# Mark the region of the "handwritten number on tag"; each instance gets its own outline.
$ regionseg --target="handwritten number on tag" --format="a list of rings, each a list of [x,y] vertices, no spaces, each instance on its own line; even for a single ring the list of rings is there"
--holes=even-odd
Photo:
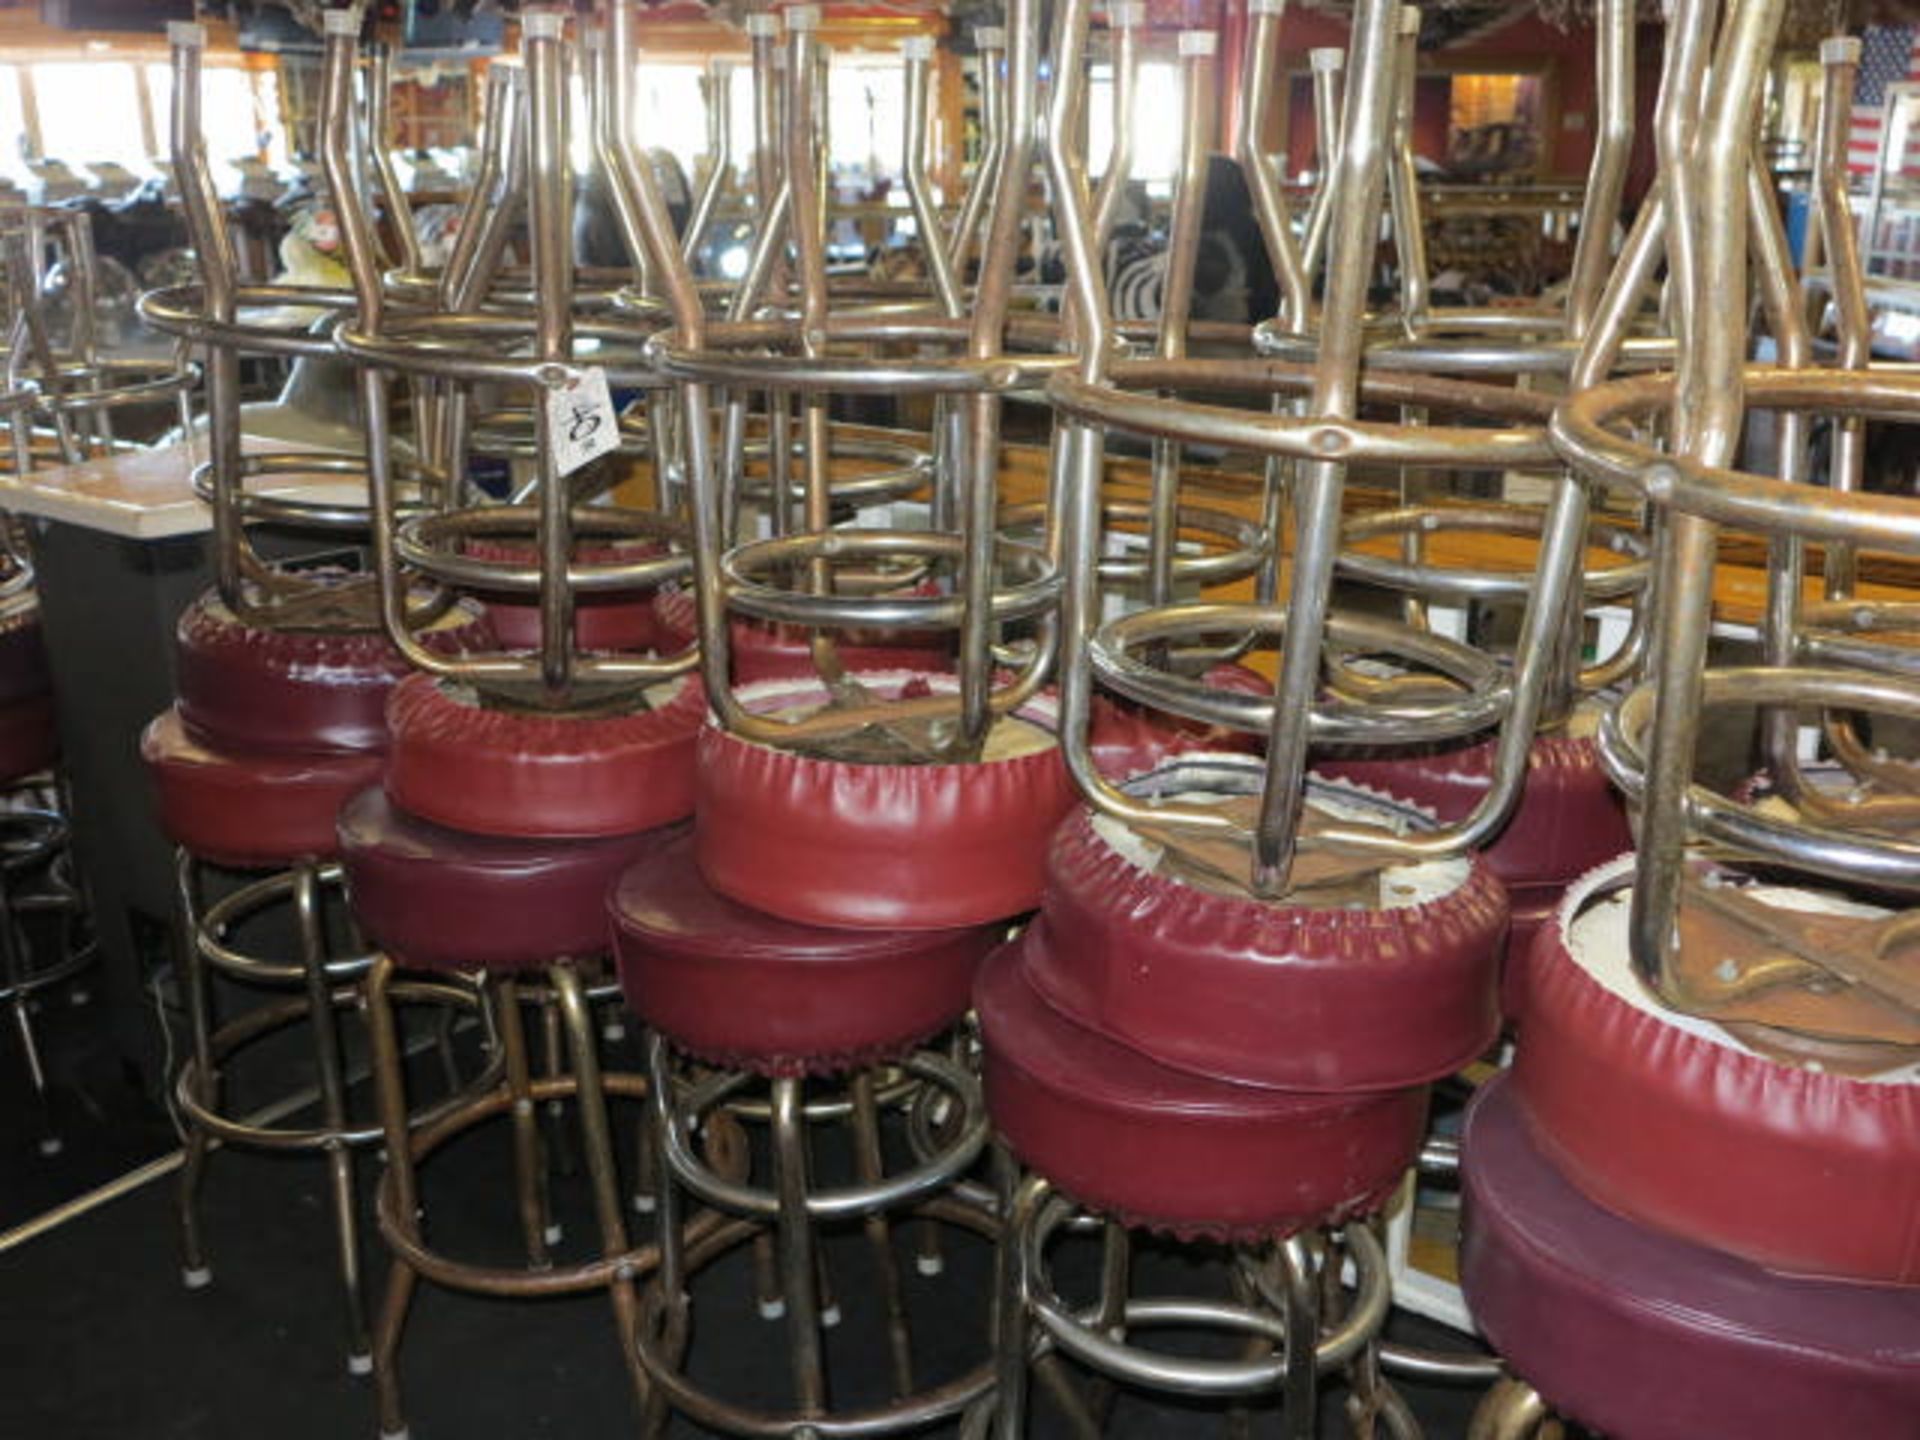
[[[618,421],[604,370],[596,366],[583,371],[575,383],[547,390],[548,427],[558,475],[565,476],[618,447],[620,440]]]

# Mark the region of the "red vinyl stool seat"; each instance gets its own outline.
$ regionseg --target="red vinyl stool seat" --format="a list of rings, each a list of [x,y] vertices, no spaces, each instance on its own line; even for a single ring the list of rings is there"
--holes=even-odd
[[[1920,1066],[1869,1079],[1816,1071],[1759,1055],[1710,1022],[1676,1014],[1652,1000],[1630,968],[1626,949],[1630,857],[1594,873],[1572,889],[1553,923],[1536,937],[1526,1025],[1517,1047],[1512,1100],[1526,1114],[1541,1150],[1586,1196],[1637,1223],[1792,1274],[1910,1285],[1920,1284]]]
[[[1475,1322],[1516,1373],[1564,1416],[1619,1440],[1806,1440],[1821,1435],[1863,1440],[1904,1440],[1920,1432],[1920,1289],[1854,1285],[1778,1275],[1726,1254],[1659,1233],[1614,1215],[1580,1194],[1536,1143],[1515,1081],[1501,1076],[1482,1089],[1469,1112],[1463,1138],[1464,1232],[1460,1276]],[[1828,1229],[1849,1228],[1853,1216],[1843,1208],[1825,1216]],[[1783,1167],[1772,1178],[1790,1185],[1795,1175]],[[1589,1094],[1607,1089],[1597,1074]]]
[[[528,840],[468,834],[418,819],[397,808],[377,786],[349,800],[338,817],[339,853],[349,881],[354,913],[364,933],[403,965],[415,969],[504,970],[543,968],[559,957],[586,958],[606,949],[605,896],[618,875],[662,842],[666,831],[584,840]]]
[[[51,768],[57,759],[59,746],[54,703],[51,695],[45,692],[0,703],[0,785],[8,785]]]
[[[1089,745],[1098,769],[1110,779],[1121,780],[1151,769],[1173,756],[1195,752],[1254,753],[1263,747],[1261,736],[1141,708],[1118,696],[1096,692],[1091,699]],[[1211,688],[1256,696],[1272,694],[1272,680],[1238,664],[1220,664],[1209,669],[1203,678]]]
[[[1585,736],[1543,735],[1534,740],[1522,792],[1507,823],[1483,853],[1508,892],[1513,916],[1502,982],[1502,1008],[1507,1017],[1517,1019],[1523,1010],[1526,970],[1533,934],[1548,921],[1569,884],[1591,869],[1633,848],[1633,838],[1621,799],[1604,773],[1594,739]],[[1316,761],[1316,773],[1349,779],[1430,809],[1444,823],[1456,823],[1469,815],[1491,786],[1495,744],[1491,742],[1413,753]]]
[[[52,685],[37,600],[30,593],[16,598],[0,609],[0,708],[25,700],[46,697],[51,691]]]
[[[143,733],[140,752],[155,786],[161,826],[170,839],[195,858],[237,869],[281,868],[334,855],[336,848],[335,819],[345,800],[379,779],[383,763],[379,753],[281,754],[215,749],[193,739],[177,708],[171,708],[154,719]]]
[[[798,924],[749,909],[713,891],[700,874],[690,836],[663,845],[623,875],[607,902],[623,988],[634,1011],[681,1050],[712,1063],[769,1075],[829,1072],[880,1063],[947,1028],[966,1011],[978,963],[1003,936],[1001,926],[979,926],[950,931],[893,931],[836,929]]]
[[[1052,844],[1043,909],[1026,942],[1027,972],[1036,988],[1058,1011],[1164,1065],[1218,1080],[1315,1092],[1386,1090],[1419,1085],[1453,1072],[1485,1050],[1498,1033],[1496,973],[1507,917],[1503,890],[1483,860],[1463,859],[1386,871],[1380,889],[1390,900],[1405,889],[1404,903],[1362,908],[1288,906],[1205,889],[1151,869],[1161,854],[1111,821],[1082,811],[1060,827]]]
[[[388,736],[385,709],[390,692],[411,668],[382,631],[277,629],[253,626],[236,618],[215,591],[208,591],[183,612],[175,630],[179,712],[191,735],[217,749],[283,752],[355,752],[386,749]],[[492,634],[476,606],[461,603],[421,632],[422,644],[448,655],[492,646]]]
[[[669,651],[685,648],[677,643],[662,644],[660,627],[655,618],[655,593],[649,589],[627,593],[581,593],[575,601],[575,639],[581,651],[605,653],[644,652],[659,648]],[[536,651],[542,642],[539,603],[526,596],[482,592],[481,599],[495,635],[506,649]],[[582,564],[613,564],[656,558],[664,552],[658,541],[636,540],[618,543],[575,545],[574,560]],[[470,557],[504,563],[531,566],[537,561],[531,544],[474,538],[467,539],[463,548]]]
[[[1031,910],[1041,898],[1047,841],[1074,796],[1052,727],[1052,711],[1037,702],[1002,726],[1027,728],[1028,746],[975,764],[868,764],[819,758],[748,741],[710,725],[699,736],[698,864],[713,888],[743,904],[802,924],[885,929],[946,929],[989,922]],[[819,704],[827,698],[817,681],[784,681],[743,688],[738,694],[746,708],[761,712]],[[877,693],[924,680],[893,673],[862,677]]]
[[[1002,949],[981,972],[974,1001],[985,1041],[984,1074],[988,1106],[997,1130],[1026,1165],[1082,1204],[1141,1227],[1230,1241],[1248,1241],[1344,1221],[1383,1205],[1417,1155],[1425,1132],[1426,1087],[1321,1096],[1228,1083],[1174,1070],[1071,1021],[1046,1003],[1031,978],[1031,937]]]
[[[1022,1434],[1032,1328],[1094,1370],[1148,1389],[1219,1397],[1284,1395],[1289,1416],[1317,1414],[1317,1374],[1345,1369],[1397,1437],[1418,1433],[1403,1403],[1377,1376],[1370,1350],[1388,1309],[1385,1258],[1366,1224],[1341,1227],[1380,1208],[1397,1188],[1422,1145],[1427,1109],[1427,1087],[1327,1095],[1234,1084],[1174,1070],[1077,1024],[1048,1005],[1030,979],[1031,936],[1005,947],[984,966],[975,990],[988,1110],[999,1138],[1030,1173],[1008,1197],[998,1287],[1000,1377],[994,1398],[1004,1434]],[[1131,1231],[1143,1229],[1225,1244],[1239,1280],[1234,1301],[1139,1298],[1127,1293]],[[1104,1217],[1102,1294],[1090,1305],[1060,1297],[1046,1257],[1049,1244],[1078,1206]],[[1255,1348],[1238,1360],[1180,1360],[1133,1343],[1133,1333],[1172,1325],[1221,1332]],[[1327,1321],[1317,1304],[1316,1265],[1339,1265],[1344,1257],[1356,1266],[1357,1296],[1338,1322]],[[1324,1260],[1315,1262],[1306,1231],[1329,1231]],[[1312,1365],[1288,1365],[1304,1334],[1311,1342]],[[1124,1316],[1124,1334],[1091,1317]]]
[[[738,687],[771,680],[814,679],[818,675],[811,649],[811,631],[805,627],[772,624],[737,618],[730,622],[731,681]],[[856,630],[832,633],[840,662],[852,673],[903,671],[945,674],[953,669],[953,643],[948,635],[912,631],[889,633]],[[696,643],[698,629],[695,601],[691,590],[667,586],[655,596],[654,611],[661,653],[676,653]]]
[[[704,692],[691,676],[656,687],[654,709],[610,714],[541,713],[484,707],[474,695],[424,675],[413,675],[394,689],[387,712],[393,742],[386,784],[393,801],[407,812],[448,828],[487,835],[533,838],[584,838],[626,836],[683,820],[694,808],[694,741],[705,713]]]

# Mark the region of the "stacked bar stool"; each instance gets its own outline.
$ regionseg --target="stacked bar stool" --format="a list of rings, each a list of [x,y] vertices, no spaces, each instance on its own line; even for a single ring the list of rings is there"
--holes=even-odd
[[[1418,242],[1417,215],[1407,215],[1407,243],[1400,244],[1401,214],[1411,202],[1410,82],[1404,73],[1390,171],[1402,284],[1398,312],[1381,317],[1366,332],[1369,368],[1471,378],[1546,377],[1583,389],[1622,364],[1644,369],[1670,355],[1670,343],[1622,325],[1617,291],[1606,290],[1606,261],[1633,134],[1632,6],[1610,0],[1597,11],[1596,98],[1602,108],[1578,243],[1564,311],[1530,307],[1497,312],[1442,310],[1425,304],[1424,248]],[[1594,737],[1599,708],[1580,701],[1629,675],[1643,652],[1644,622],[1635,600],[1647,584],[1649,542],[1638,526],[1618,515],[1595,517],[1589,524],[1580,605],[1570,608],[1556,650],[1541,722],[1518,802],[1485,851],[1513,900],[1513,921],[1503,982],[1503,1010],[1513,1019],[1521,1012],[1527,946],[1570,882],[1631,845],[1625,814],[1601,766]],[[1525,604],[1532,580],[1527,570],[1445,563],[1444,548],[1472,535],[1538,543],[1543,531],[1545,508],[1505,499],[1435,501],[1412,495],[1403,471],[1399,506],[1346,517],[1342,525],[1341,578],[1394,597],[1408,623],[1435,629],[1443,609],[1465,623],[1512,613]],[[1315,769],[1416,800],[1452,824],[1470,815],[1491,784],[1497,747],[1477,737],[1468,744],[1316,756]],[[1314,342],[1300,310],[1258,326],[1255,340],[1264,354],[1310,362]],[[1578,661],[1588,617],[1595,611],[1629,618],[1607,653],[1585,666]],[[1356,666],[1335,665],[1330,680],[1361,695],[1381,684]],[[1410,12],[1400,40],[1402,69],[1411,73],[1418,12]],[[1657,253],[1635,245],[1623,261],[1623,276],[1635,275]],[[1316,76],[1336,77],[1341,69],[1327,65]]]
[[[377,629],[366,579],[335,572],[291,573],[263,562],[246,538],[232,366],[240,348],[276,348],[283,332],[240,316],[232,281],[231,246],[216,207],[191,205],[204,281],[197,292],[158,298],[170,324],[208,344],[213,377],[212,459],[199,478],[214,501],[217,587],[186,610],[177,628],[178,702],[151,723],[141,739],[164,830],[177,847],[183,990],[192,1039],[173,1089],[186,1142],[180,1194],[184,1282],[197,1289],[212,1279],[198,1216],[198,1196],[213,1143],[325,1154],[345,1314],[349,1369],[364,1374],[370,1358],[363,1304],[353,1151],[379,1140],[379,1130],[350,1116],[338,1016],[362,1003],[359,983],[369,965],[328,901],[340,888],[333,823],[344,800],[376,779],[385,765],[387,694],[408,667]],[[235,1114],[225,1082],[244,1050],[295,1024],[311,1031],[320,1113],[315,1125],[274,1124]],[[189,196],[211,194],[198,118],[202,30],[175,26],[175,165]],[[471,607],[441,605],[421,619],[425,644],[454,653],[486,643],[484,623]],[[217,1023],[210,979],[214,972],[249,985],[295,989],[296,994]],[[290,934],[291,959],[243,947],[241,935],[275,923]],[[408,1000],[471,1007],[471,991],[442,985],[411,991]],[[329,533],[366,525],[366,507],[333,507],[319,521]],[[249,878],[210,897],[208,871],[244,872]],[[246,302],[270,306],[288,297],[260,290]]]
[[[1555,1414],[1633,1440],[1703,1434],[1900,1436],[1911,1433],[1920,1400],[1920,1013],[1905,932],[1920,859],[1898,817],[1912,806],[1904,759],[1857,744],[1861,717],[1912,717],[1920,700],[1903,647],[1867,632],[1904,627],[1900,614],[1805,600],[1801,565],[1810,542],[1826,546],[1829,594],[1843,593],[1855,546],[1912,551],[1920,525],[1912,500],[1858,494],[1841,445],[1824,494],[1805,484],[1790,450],[1778,476],[1728,468],[1746,408],[1832,416],[1843,431],[1864,415],[1910,422],[1917,394],[1907,377],[1745,366],[1737,318],[1745,313],[1752,116],[1780,13],[1763,5],[1683,3],[1670,19],[1661,104],[1671,142],[1661,153],[1668,254],[1697,318],[1676,375],[1617,381],[1569,397],[1554,422],[1558,446],[1588,477],[1645,495],[1667,521],[1651,666],[1607,717],[1600,738],[1609,771],[1639,810],[1639,851],[1581,881],[1537,938],[1514,1072],[1478,1097],[1463,1135],[1466,1217],[1461,1279],[1480,1326],[1513,1372],[1475,1417],[1477,1435],[1526,1436]],[[1720,527],[1768,536],[1776,562],[1762,664],[1726,670],[1705,664]],[[1782,797],[1762,804],[1717,793],[1695,779],[1701,717],[1733,705],[1759,705]],[[1859,45],[1830,40],[1820,151],[1824,239],[1843,286],[1861,282],[1844,196],[1845,125]],[[1853,783],[1821,793],[1796,772],[1795,736],[1808,718],[1857,742],[1833,748]],[[1666,412],[1668,449],[1627,436],[1627,426]]]
[[[991,1236],[998,1228],[992,1196],[967,1178],[986,1141],[985,1113],[964,1042],[941,1044],[966,1012],[978,964],[1039,896],[1046,839],[1070,800],[1049,704],[1037,693],[1052,651],[1046,617],[1059,589],[1043,550],[995,534],[998,407],[1003,389],[1034,388],[1054,359],[1005,353],[1008,284],[1032,154],[1033,10],[1023,6],[1006,163],[983,205],[989,258],[969,318],[950,289],[923,311],[865,311],[829,295],[821,243],[816,126],[789,124],[780,190],[786,232],[760,235],[760,252],[791,240],[800,323],[709,320],[675,248],[649,174],[631,173],[674,324],[654,350],[676,381],[696,537],[695,614],[713,716],[700,738],[695,833],[630,870],[610,900],[622,978],[631,1005],[649,1027],[661,1170],[661,1268],[649,1286],[640,1357],[667,1410],[729,1435],[900,1434],[955,1416],[991,1385],[990,1325],[982,1312],[971,1357],[938,1374],[911,1318],[933,1303],[949,1336],[971,1323],[926,1286],[947,1258],[922,1226],[914,1278],[902,1274],[895,1228],[910,1217]],[[836,527],[828,397],[905,390],[931,395],[952,420],[936,446],[933,530]],[[738,543],[730,520],[752,478],[708,448],[709,395],[771,390],[802,431],[801,510],[769,539]],[[737,1245],[753,1245],[763,1316],[782,1316],[791,1387],[777,1406],[719,1390],[704,1377],[701,1338],[715,1301],[711,1264]],[[786,10],[785,114],[814,116],[822,67],[815,10]],[[742,684],[743,621],[783,627],[806,642],[785,674]],[[938,353],[850,365],[841,349],[906,337]],[[867,1285],[852,1289],[833,1237],[841,1229],[865,1238]],[[685,1222],[692,1200],[725,1218],[705,1242]],[[725,1135],[754,1162],[733,1176],[712,1152]],[[613,54],[629,53],[632,7],[615,8]],[[852,1162],[837,1176],[825,1155],[844,1138]],[[880,1353],[856,1367],[852,1349],[870,1340]],[[933,666],[901,669],[921,648]],[[921,237],[941,257],[936,226]]]
[[[1497,1032],[1496,970],[1509,916],[1501,883],[1471,849],[1501,822],[1517,794],[1545,677],[1524,660],[1509,674],[1488,657],[1415,627],[1329,610],[1346,463],[1551,465],[1542,405],[1496,387],[1359,374],[1359,345],[1403,17],[1393,4],[1358,9],[1343,152],[1334,185],[1321,339],[1305,384],[1260,364],[1116,354],[1090,241],[1089,198],[1062,147],[1083,83],[1086,6],[1061,15],[1051,132],[1061,230],[1069,254],[1078,364],[1050,382],[1064,469],[1063,550],[1068,568],[1060,667],[1063,749],[1088,808],[1056,833],[1039,917],[985,969],[976,991],[989,1113],[1025,1173],[1007,1211],[999,1286],[1001,1381],[974,1424],[1010,1438],[1026,1433],[1029,1360],[1050,1350],[1140,1389],[1247,1404],[1282,1400],[1285,1434],[1318,1434],[1318,1375],[1344,1372],[1354,1433],[1417,1433],[1411,1414],[1380,1376],[1375,1345],[1388,1305],[1384,1254],[1370,1223],[1414,1163],[1424,1140],[1428,1085],[1481,1054]],[[1219,444],[1292,467],[1296,525],[1287,604],[1156,603],[1097,625],[1103,532],[1100,485],[1105,433],[1127,431],[1162,442]],[[1498,728],[1497,780],[1468,818],[1450,826],[1400,797],[1304,776],[1309,741],[1382,745],[1460,736]],[[1180,753],[1122,783],[1102,776],[1088,738],[1096,684],[1140,706],[1264,738],[1267,756]],[[1225,1246],[1227,1298],[1130,1294],[1131,1236],[1142,1231]],[[1585,511],[1563,485],[1549,519],[1521,651],[1560,625]],[[1388,659],[1428,678],[1427,691],[1373,704],[1321,687],[1323,668],[1353,653]],[[1097,1297],[1077,1305],[1056,1286],[1051,1249],[1078,1213],[1101,1222],[1104,1249]],[[1236,636],[1279,647],[1277,684],[1257,696],[1210,684],[1199,664]],[[1187,1358],[1145,1342],[1147,1331],[1193,1328],[1256,1350],[1247,1359]],[[1360,401],[1390,396],[1471,422],[1408,428],[1353,419]],[[1190,116],[1212,91],[1210,35],[1182,42]],[[1197,403],[1180,390],[1242,390],[1267,399],[1274,413]],[[1191,213],[1187,164],[1174,216]],[[1163,518],[1176,514],[1177,492],[1157,494]],[[1344,1297],[1336,1279],[1351,1264],[1356,1290]]]
[[[648,330],[633,319],[577,319],[570,246],[563,11],[522,11],[532,306],[429,310],[392,302],[363,202],[355,195],[340,206],[358,303],[335,337],[361,364],[378,563],[388,634],[419,670],[396,687],[387,711],[394,743],[381,785],[363,792],[340,814],[339,837],[356,919],[380,950],[367,985],[376,1081],[389,1158],[375,1210],[393,1259],[373,1349],[381,1433],[407,1433],[401,1390],[402,1335],[419,1281],[509,1298],[602,1291],[609,1298],[639,1401],[648,1393],[637,1359],[637,1281],[658,1253],[629,1239],[607,1098],[647,1094],[643,1076],[604,1072],[592,1017],[595,964],[606,949],[605,894],[617,876],[655,849],[692,810],[694,742],[705,706],[692,658],[637,653],[589,623],[580,596],[637,594],[686,574],[675,523],[664,514],[590,500],[597,479],[567,461],[569,431],[616,428],[612,413],[564,403],[602,378],[622,389],[653,383],[639,350]],[[407,376],[457,413],[478,383],[498,384],[531,420],[537,472],[525,498],[409,513],[399,505],[390,451],[393,376]],[[411,1133],[394,1007],[403,969],[481,975],[505,1068],[500,1083]],[[524,1264],[485,1264],[435,1248],[420,1172],[436,1150],[483,1122],[507,1117]],[[420,586],[457,587],[538,607],[534,645],[450,658],[423,644],[408,622],[406,596]],[[537,1104],[572,1102],[598,1231],[590,1258],[557,1258]],[[567,1047],[565,1070],[533,1078],[522,1011],[537,990],[555,1007]],[[357,12],[329,13],[329,89],[343,96],[350,81]],[[342,122],[325,136],[328,172],[342,181],[352,174],[352,134]]]

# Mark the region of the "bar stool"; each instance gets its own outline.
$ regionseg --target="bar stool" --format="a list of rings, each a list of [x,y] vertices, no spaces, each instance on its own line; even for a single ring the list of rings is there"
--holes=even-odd
[[[192,1034],[191,1053],[174,1080],[174,1093],[187,1134],[180,1190],[184,1283],[197,1290],[212,1282],[196,1206],[211,1142],[326,1153],[342,1280],[347,1294],[349,1369],[363,1374],[370,1362],[362,1313],[352,1150],[379,1140],[379,1130],[350,1123],[336,1012],[357,1007],[368,955],[336,952],[329,938],[324,896],[340,888],[333,824],[343,801],[377,779],[385,766],[385,696],[405,664],[378,632],[266,629],[239,620],[211,593],[187,608],[177,630],[180,701],[148,725],[141,752],[154,781],[162,827],[177,847],[184,996]],[[239,1052],[285,1026],[311,1026],[322,1113],[318,1126],[265,1126],[226,1113],[221,1078]],[[213,971],[253,985],[301,987],[303,994],[256,1008],[217,1026],[207,981]],[[235,948],[233,931],[283,906],[292,919],[299,959],[290,961]],[[456,607],[436,622],[434,643],[454,652],[485,639],[477,612]],[[201,883],[204,868],[267,873],[209,903]],[[408,1003],[471,1004],[471,993],[443,985],[408,992]]]
[[[964,1015],[978,963],[1005,931],[993,924],[953,929],[831,929],[760,914],[722,896],[704,878],[690,837],[663,846],[624,875],[608,900],[622,984],[633,1010],[649,1025],[655,1120],[664,1156],[660,1189],[661,1265],[647,1291],[639,1354],[648,1376],[668,1407],[709,1428],[740,1435],[803,1434],[818,1429],[900,1434],[954,1415],[992,1383],[989,1330],[981,1315],[981,1362],[957,1376],[918,1387],[908,1311],[891,1239],[892,1224],[909,1215],[938,1220],[990,1237],[997,1227],[993,1213],[957,1190],[987,1138],[977,1081],[964,1065],[928,1045]],[[699,1329],[694,1277],[722,1254],[751,1240],[761,1260],[761,1314],[768,1319],[784,1313],[793,1386],[790,1407],[770,1411],[718,1396],[688,1373],[686,1343]],[[831,1406],[823,1330],[870,1296],[825,1299],[823,1231],[838,1223],[861,1226],[871,1249],[888,1343],[887,1402]],[[715,1138],[764,1081],[768,1134],[765,1184],[722,1173],[695,1149],[692,1134]],[[812,1166],[813,1134],[841,1122],[851,1128],[854,1176],[852,1184],[822,1185]],[[901,1105],[910,1124],[911,1160],[906,1169],[886,1172],[884,1114]],[[704,1237],[682,1220],[684,1193],[731,1217]],[[920,1274],[938,1273],[938,1252],[922,1249]],[[778,1258],[777,1279],[765,1248],[770,1238]],[[877,1363],[847,1376],[881,1372]]]
[[[555,823],[555,796],[531,804],[532,786],[494,789],[496,830],[456,829],[407,811],[393,788],[364,790],[339,815],[340,846],[356,920],[380,947],[366,985],[375,1074],[388,1163],[375,1203],[378,1225],[393,1257],[372,1350],[382,1435],[407,1434],[399,1377],[399,1350],[414,1291],[422,1278],[450,1288],[517,1299],[602,1290],[608,1292],[641,1404],[648,1396],[634,1353],[638,1309],[632,1282],[657,1263],[657,1247],[630,1242],[623,1211],[606,1097],[645,1098],[644,1077],[602,1070],[588,966],[605,951],[604,896],[617,877],[674,831],[655,825],[593,834],[607,812],[581,816],[574,839],[536,832]],[[480,975],[504,1068],[497,1081],[409,1132],[407,1094],[393,1004],[409,987],[400,970]],[[521,1268],[488,1265],[450,1256],[430,1243],[417,1172],[435,1152],[476,1125],[504,1116],[512,1124],[516,1199],[527,1260]],[[595,1257],[556,1264],[551,1250],[563,1238],[548,1213],[546,1168],[536,1105],[575,1104],[600,1235]],[[436,785],[464,795],[500,772],[485,766],[426,771],[410,757],[416,731],[397,702],[394,775],[408,775],[406,796],[435,810]],[[545,978],[564,1033],[571,1068],[535,1079],[523,1023],[528,978]],[[558,765],[632,771],[656,782],[691,767],[692,726],[681,739],[639,757],[633,749],[547,753]],[[498,832],[502,815],[524,813],[537,817],[512,834]],[[567,722],[558,717],[531,717],[534,735]],[[482,813],[469,803],[455,807],[466,820]],[[605,731],[617,721],[573,721]],[[489,715],[467,731],[480,734]]]
[[[0,593],[0,790],[8,795],[9,805],[0,811],[0,1002],[8,1007],[43,1121],[38,1153],[49,1157],[61,1150],[32,1014],[37,998],[72,979],[97,958],[86,929],[86,902],[70,871],[68,822],[58,773],[58,742],[53,701],[30,569],[18,565]],[[49,929],[29,929],[23,922],[34,913],[53,917]]]

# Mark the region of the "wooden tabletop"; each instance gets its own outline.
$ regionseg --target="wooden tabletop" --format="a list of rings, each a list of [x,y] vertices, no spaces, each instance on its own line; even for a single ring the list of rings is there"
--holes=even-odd
[[[24,476],[0,476],[0,509],[86,528],[135,540],[150,541],[209,532],[213,521],[209,507],[193,492],[193,468],[207,457],[203,438],[190,448],[186,443],[117,453],[74,465],[42,467]],[[283,477],[249,487],[263,494],[297,494],[310,497],[364,495],[364,482],[343,482],[338,476]],[[242,444],[247,453],[300,449],[287,441],[247,437]]]

